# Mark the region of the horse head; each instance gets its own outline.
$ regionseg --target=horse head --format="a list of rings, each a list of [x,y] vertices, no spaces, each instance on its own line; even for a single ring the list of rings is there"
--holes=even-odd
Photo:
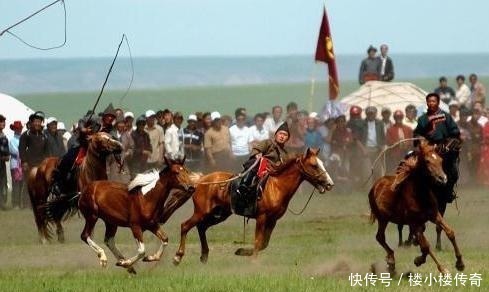
[[[103,132],[97,132],[89,137],[89,147],[91,147],[94,152],[104,158],[111,154],[113,154],[119,164],[123,163],[122,162],[121,153],[123,150],[123,145],[117,140],[113,138],[110,134]]]
[[[419,151],[417,157],[417,166],[423,168],[427,174],[433,178],[437,183],[445,184],[447,181],[447,177],[443,169],[443,164],[442,166],[443,161],[442,157],[437,153],[435,145],[429,144],[426,140],[422,140],[419,146]]]
[[[185,160],[185,156],[181,157],[173,158],[167,157],[169,156],[164,156],[167,167],[163,170],[163,174],[165,171],[169,176],[168,180],[168,184],[171,189],[175,188],[180,189],[186,192],[195,192],[194,181],[191,177],[191,173],[184,165]]]
[[[331,190],[334,184],[323,163],[318,156],[319,149],[314,149],[308,148],[305,154],[298,158],[298,164],[301,172],[305,179],[313,185],[321,193]]]

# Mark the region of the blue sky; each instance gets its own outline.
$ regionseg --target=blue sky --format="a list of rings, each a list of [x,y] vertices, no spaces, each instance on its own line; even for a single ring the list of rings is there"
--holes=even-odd
[[[489,39],[485,31],[489,25],[489,1],[481,0],[464,1],[444,0],[415,1],[411,0],[331,0],[327,1],[307,0],[90,0],[66,0],[68,15],[68,43],[64,48],[47,52],[29,49],[8,35],[0,36],[0,58],[73,57],[87,57],[112,56],[123,32],[128,34],[134,56],[191,56],[282,55],[313,54],[323,7],[326,3],[337,54],[363,54],[369,44],[378,45],[385,42],[390,45],[391,53],[466,53],[489,52]],[[62,42],[62,9],[60,3],[44,13],[12,30],[33,43],[44,47]],[[50,2],[45,0],[28,1],[0,0],[0,30]]]

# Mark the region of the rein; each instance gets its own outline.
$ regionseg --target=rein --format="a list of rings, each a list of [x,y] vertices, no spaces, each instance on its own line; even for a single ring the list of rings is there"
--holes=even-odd
[[[204,185],[221,184],[225,184],[241,178],[251,171],[260,161],[260,159],[256,159],[256,160],[249,168],[242,172],[228,179],[220,181],[214,182],[197,182],[196,185]]]
[[[311,200],[316,189],[314,186],[313,189],[309,197],[304,206],[299,212],[295,212],[289,207],[288,206],[288,211],[294,215],[299,216],[297,215],[302,215],[305,210],[308,206]]]

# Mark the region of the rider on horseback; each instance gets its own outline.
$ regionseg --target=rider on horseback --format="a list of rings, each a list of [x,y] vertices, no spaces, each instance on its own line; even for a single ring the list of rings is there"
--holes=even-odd
[[[443,111],[439,108],[440,100],[440,96],[436,93],[429,93],[426,97],[426,101],[428,109],[426,113],[419,117],[417,126],[414,132],[414,136],[420,136],[426,138],[429,142],[437,145],[437,151],[443,159],[443,169],[447,177],[447,184],[439,189],[439,194],[450,204],[456,197],[454,188],[459,176],[458,168],[460,145],[461,147],[460,130],[450,114]],[[419,144],[419,142],[414,145]]]
[[[78,128],[76,129],[77,143],[67,151],[67,153],[62,157],[52,175],[52,183],[50,193],[57,197],[70,191],[70,182],[73,182],[74,178],[72,171],[76,162],[82,159],[84,154],[88,147],[89,137],[93,134],[98,132],[101,126],[98,120],[94,117],[91,117],[93,112],[89,111],[78,123]]]
[[[243,164],[244,169],[246,170],[253,166],[257,159],[265,158],[277,167],[287,159],[287,152],[285,149],[285,144],[288,140],[290,135],[288,126],[285,121],[276,131],[273,139],[264,140],[253,147],[249,160]],[[237,192],[241,195],[246,196],[253,194],[256,188],[256,182],[255,177],[257,176],[259,167],[259,162],[241,179]]]

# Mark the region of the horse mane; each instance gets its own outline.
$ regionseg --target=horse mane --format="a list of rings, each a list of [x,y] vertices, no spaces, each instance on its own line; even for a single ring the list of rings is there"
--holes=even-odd
[[[131,181],[129,182],[128,187],[128,191],[130,192],[139,187],[141,187],[141,191],[143,195],[145,195],[155,187],[157,183],[160,178],[160,173],[157,169],[153,169],[144,173],[137,174],[135,178]]]
[[[391,186],[391,190],[394,191],[415,171],[417,165],[417,161],[418,161],[417,155],[415,155],[404,159],[400,162],[396,169],[396,173],[395,176],[394,181]]]
[[[268,171],[271,176],[276,176],[280,174],[290,167],[290,165],[297,163],[297,160],[303,155],[299,154],[295,154],[287,158],[284,162],[277,165],[275,165],[271,163],[268,165]]]

